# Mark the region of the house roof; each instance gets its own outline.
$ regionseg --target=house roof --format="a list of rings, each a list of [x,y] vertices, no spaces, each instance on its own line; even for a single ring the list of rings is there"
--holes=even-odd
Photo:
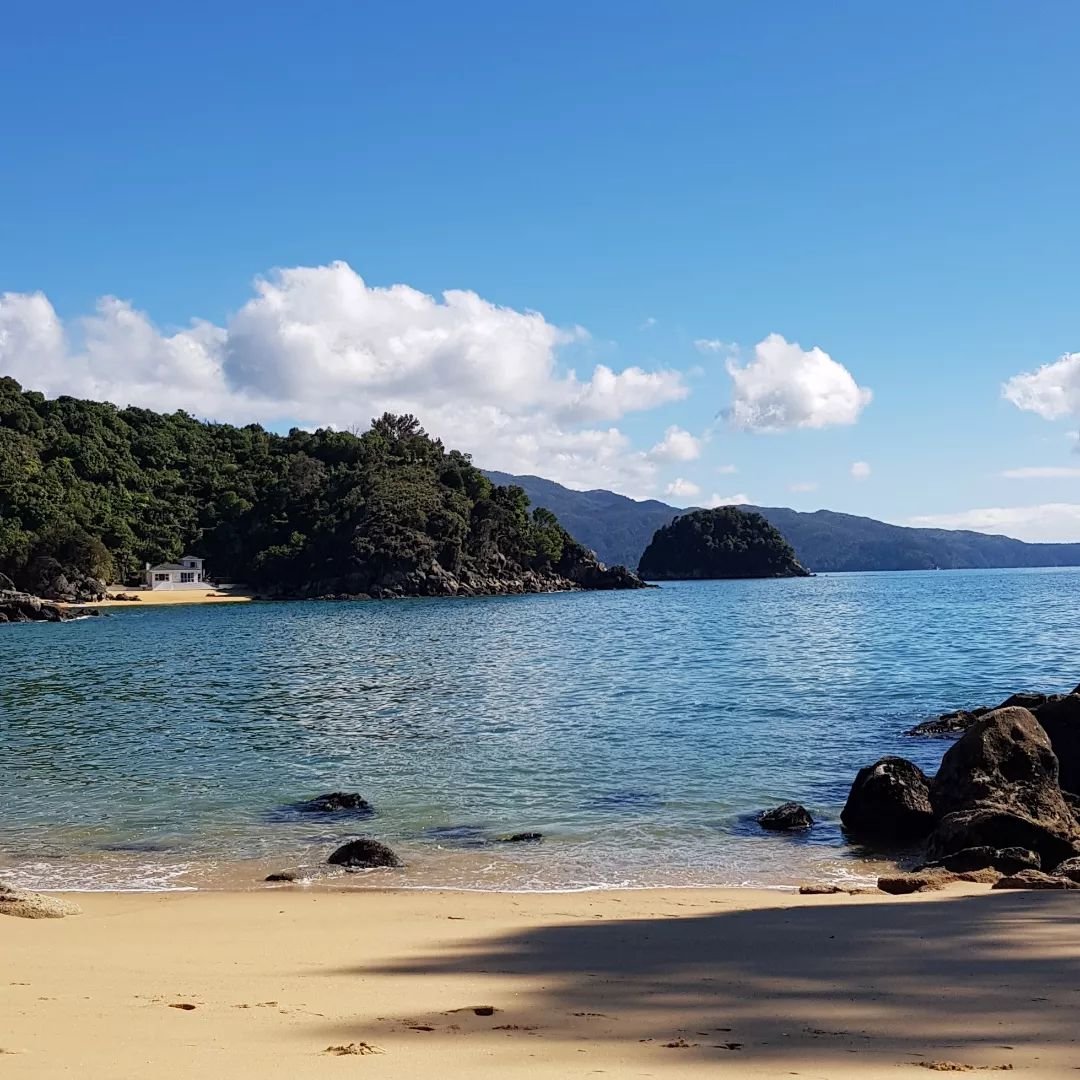
[[[174,563],[165,563],[150,567],[150,572],[180,571],[186,569],[182,566]]]
[[[203,561],[202,557],[192,555],[188,554],[181,555],[181,561],[196,561],[201,562]]]

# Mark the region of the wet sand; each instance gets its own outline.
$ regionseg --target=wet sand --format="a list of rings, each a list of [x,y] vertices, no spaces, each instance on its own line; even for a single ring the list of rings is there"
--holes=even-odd
[[[336,891],[286,886],[245,893],[72,894],[85,913],[53,922],[0,918],[0,1073],[12,1078],[287,1077],[589,1077],[685,1076],[876,1078],[1011,1067],[1026,1077],[1065,1077],[1080,1067],[1080,921],[1077,894],[990,892],[976,885],[943,894],[804,897],[775,890],[655,890],[558,894]]]

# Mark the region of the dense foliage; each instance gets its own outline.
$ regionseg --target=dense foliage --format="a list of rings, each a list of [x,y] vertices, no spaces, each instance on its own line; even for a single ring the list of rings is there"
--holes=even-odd
[[[495,486],[463,455],[427,435],[414,417],[383,415],[362,435],[326,430],[273,434],[256,425],[241,427],[201,422],[182,412],[167,414],[23,391],[11,378],[0,378],[0,570],[30,591],[57,569],[110,581],[135,581],[146,562],[172,561],[188,550],[204,557],[213,576],[296,594],[490,591],[491,582],[526,575],[525,589],[557,585],[556,576],[596,588],[634,582],[603,579],[594,558],[570,537],[549,510],[530,511],[528,498],[518,486]]]
[[[639,572],[647,580],[669,580],[731,578],[766,578],[806,576],[807,572],[797,561],[793,549],[777,530],[758,514],[744,512],[730,505],[711,510],[700,510],[685,514],[658,530],[640,559]]]
[[[966,531],[903,527],[853,515],[824,510],[809,513],[783,508],[743,507],[761,514],[791,543],[799,560],[812,571],[911,570],[1080,565],[1080,543],[1027,543],[1007,537]],[[496,483],[520,485],[534,504],[551,510],[565,527],[606,562],[636,565],[655,531],[685,512],[656,500],[636,501],[606,490],[574,491],[538,477],[487,473]]]

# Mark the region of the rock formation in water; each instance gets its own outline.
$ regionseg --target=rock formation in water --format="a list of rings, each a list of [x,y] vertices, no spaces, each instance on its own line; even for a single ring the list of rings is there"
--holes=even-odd
[[[402,863],[396,854],[386,845],[370,837],[359,837],[347,842],[335,850],[328,858],[328,864],[343,866],[347,869],[362,869],[388,867],[400,867]]]
[[[638,573],[647,580],[808,577],[808,571],[799,564],[791,547],[774,527],[758,514],[744,512],[729,506],[696,511],[681,516],[656,532],[641,558]]]
[[[764,829],[770,831],[792,831],[808,829],[813,826],[814,820],[809,811],[800,804],[793,802],[787,802],[777,807],[761,812],[757,818],[758,824]]]
[[[101,613],[95,609],[71,609],[26,593],[14,590],[0,589],[0,624],[35,622],[63,622],[87,616],[97,616]]]

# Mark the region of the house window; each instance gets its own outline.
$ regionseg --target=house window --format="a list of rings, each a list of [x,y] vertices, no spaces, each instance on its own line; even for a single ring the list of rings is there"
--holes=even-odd
[[[160,572],[154,574],[154,580],[160,582],[166,582],[170,580],[170,574],[166,572]]]
[[[192,583],[195,579],[195,574],[192,572],[182,572],[180,575],[180,583]]]

